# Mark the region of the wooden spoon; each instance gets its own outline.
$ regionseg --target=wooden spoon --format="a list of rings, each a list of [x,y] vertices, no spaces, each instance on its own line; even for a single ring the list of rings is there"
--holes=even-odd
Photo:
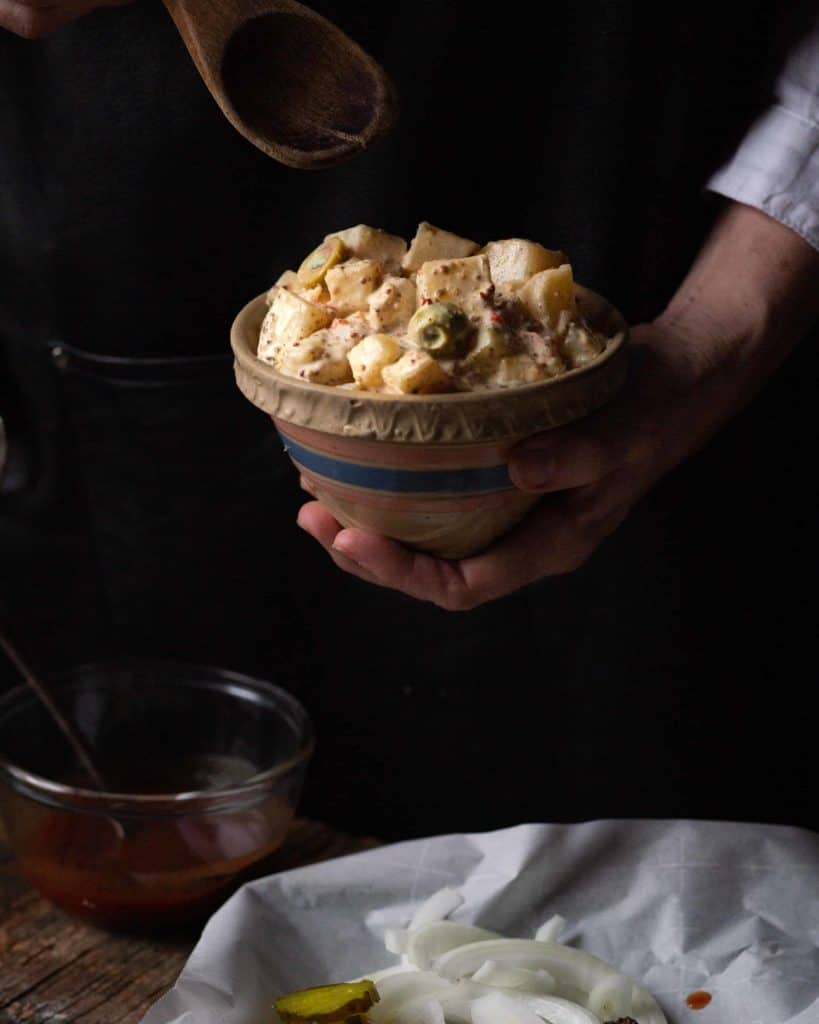
[[[49,687],[33,673],[7,637],[0,630],[0,645],[25,682],[40,701],[71,747],[76,758],[86,774],[93,788],[102,791],[106,788],[103,778],[94,763],[87,745],[79,733],[61,711],[55,698]]]
[[[104,793],[107,787],[104,778],[95,765],[89,749],[84,739],[62,712],[50,688],[30,668],[5,634],[0,629],[0,645],[25,682],[38,698],[69,744],[75,756],[85,773],[92,788]],[[104,818],[110,825],[116,844],[113,848],[115,853],[119,851],[120,845],[126,837],[126,827],[117,819],[106,816]]]
[[[268,155],[290,167],[310,169],[334,165],[361,151],[393,125],[396,113],[395,91],[388,77],[377,62],[334,24],[295,0],[163,0],[201,76],[225,116],[238,131]]]

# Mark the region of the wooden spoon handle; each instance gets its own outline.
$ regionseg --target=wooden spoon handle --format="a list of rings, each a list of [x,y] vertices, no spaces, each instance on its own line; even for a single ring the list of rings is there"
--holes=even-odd
[[[30,669],[2,631],[0,629],[0,644],[11,662],[41,702],[70,745],[80,764],[95,787],[102,792],[106,788],[103,778],[94,765],[89,749],[81,736],[62,713],[49,689]]]
[[[221,91],[220,72],[222,56],[229,39],[239,26],[265,14],[271,7],[271,3],[260,0],[233,0],[227,3],[216,0],[163,0],[165,6],[179,31],[180,35],[208,89],[219,103],[218,95]]]

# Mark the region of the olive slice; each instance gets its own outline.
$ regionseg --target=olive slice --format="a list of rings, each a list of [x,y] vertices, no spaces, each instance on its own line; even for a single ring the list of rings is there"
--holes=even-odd
[[[463,310],[452,302],[436,302],[420,307],[415,313],[408,324],[408,333],[411,340],[420,347],[436,358],[455,358],[461,353],[472,330],[472,325]]]
[[[302,263],[297,273],[300,283],[305,287],[312,287],[322,282],[328,270],[332,267],[341,262],[345,254],[344,244],[337,238],[329,238],[309,254]]]

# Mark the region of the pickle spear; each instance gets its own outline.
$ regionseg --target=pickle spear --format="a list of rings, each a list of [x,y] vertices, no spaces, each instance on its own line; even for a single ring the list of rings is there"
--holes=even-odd
[[[274,1004],[283,1024],[342,1024],[349,1019],[366,1013],[379,999],[374,982],[367,980],[327,985],[292,992],[275,1000]]]

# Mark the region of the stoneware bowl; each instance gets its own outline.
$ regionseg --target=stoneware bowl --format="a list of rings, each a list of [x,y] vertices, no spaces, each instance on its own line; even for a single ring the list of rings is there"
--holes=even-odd
[[[500,391],[407,396],[396,396],[309,383],[281,374],[255,356],[260,326],[267,309],[264,295],[251,300],[236,317],[231,333],[237,383],[245,397],[272,417],[293,463],[310,484],[317,497],[341,524],[379,533],[438,556],[453,559],[476,553],[519,521],[538,498],[518,490],[511,483],[506,466],[508,450],[521,439],[582,417],[604,404],[625,380],[627,327],[622,315],[601,296],[577,285],[577,305],[590,324],[611,338],[606,349],[595,362],[549,380]]]

